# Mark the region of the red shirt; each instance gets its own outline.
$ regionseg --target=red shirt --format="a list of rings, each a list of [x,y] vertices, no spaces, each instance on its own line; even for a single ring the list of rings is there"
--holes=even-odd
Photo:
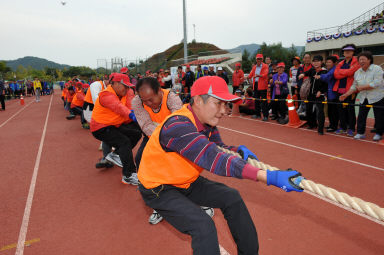
[[[244,74],[243,70],[239,69],[240,70],[235,70],[232,77],[233,85],[233,87],[237,87],[244,82]]]

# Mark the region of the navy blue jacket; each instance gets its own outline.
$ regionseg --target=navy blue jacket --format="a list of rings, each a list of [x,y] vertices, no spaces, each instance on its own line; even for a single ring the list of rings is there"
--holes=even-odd
[[[336,92],[333,91],[334,83],[335,85],[336,80],[334,77],[334,73],[336,66],[333,67],[333,68],[329,70],[326,74],[321,74],[320,76],[320,80],[321,80],[328,83],[328,85],[327,96],[328,100],[332,100],[336,99],[337,95]]]

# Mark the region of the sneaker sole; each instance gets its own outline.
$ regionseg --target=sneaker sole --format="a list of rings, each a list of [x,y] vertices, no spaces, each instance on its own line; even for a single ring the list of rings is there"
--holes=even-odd
[[[163,217],[158,218],[156,221],[149,221],[149,224],[154,225],[158,224],[159,223],[163,220]]]
[[[111,158],[108,154],[105,159],[114,164],[122,168],[124,166],[122,165],[117,162],[112,158]]]

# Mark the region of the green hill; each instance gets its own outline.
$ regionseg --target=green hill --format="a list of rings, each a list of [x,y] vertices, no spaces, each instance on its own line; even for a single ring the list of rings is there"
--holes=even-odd
[[[70,67],[69,65],[65,65],[56,63],[42,58],[35,57],[29,56],[28,56],[14,60],[4,60],[6,63],[8,67],[10,67],[15,72],[17,68],[20,64],[21,65],[26,68],[29,66],[33,68],[33,69],[42,70],[47,67],[50,68],[62,69]]]

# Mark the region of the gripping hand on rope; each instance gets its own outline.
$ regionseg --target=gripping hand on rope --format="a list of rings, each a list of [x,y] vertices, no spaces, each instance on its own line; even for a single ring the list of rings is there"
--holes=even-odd
[[[267,170],[267,185],[272,185],[282,189],[287,192],[294,191],[301,192],[304,190],[299,186],[300,182],[304,179],[301,175],[301,173],[295,170],[289,169],[287,170],[277,170],[275,171]]]
[[[251,151],[244,145],[240,145],[237,150],[237,151],[246,162],[248,159],[248,158],[252,159],[256,159],[258,162],[259,160],[255,154]]]
[[[137,119],[136,118],[133,110],[132,109],[129,115],[129,117],[132,121],[137,122]]]

